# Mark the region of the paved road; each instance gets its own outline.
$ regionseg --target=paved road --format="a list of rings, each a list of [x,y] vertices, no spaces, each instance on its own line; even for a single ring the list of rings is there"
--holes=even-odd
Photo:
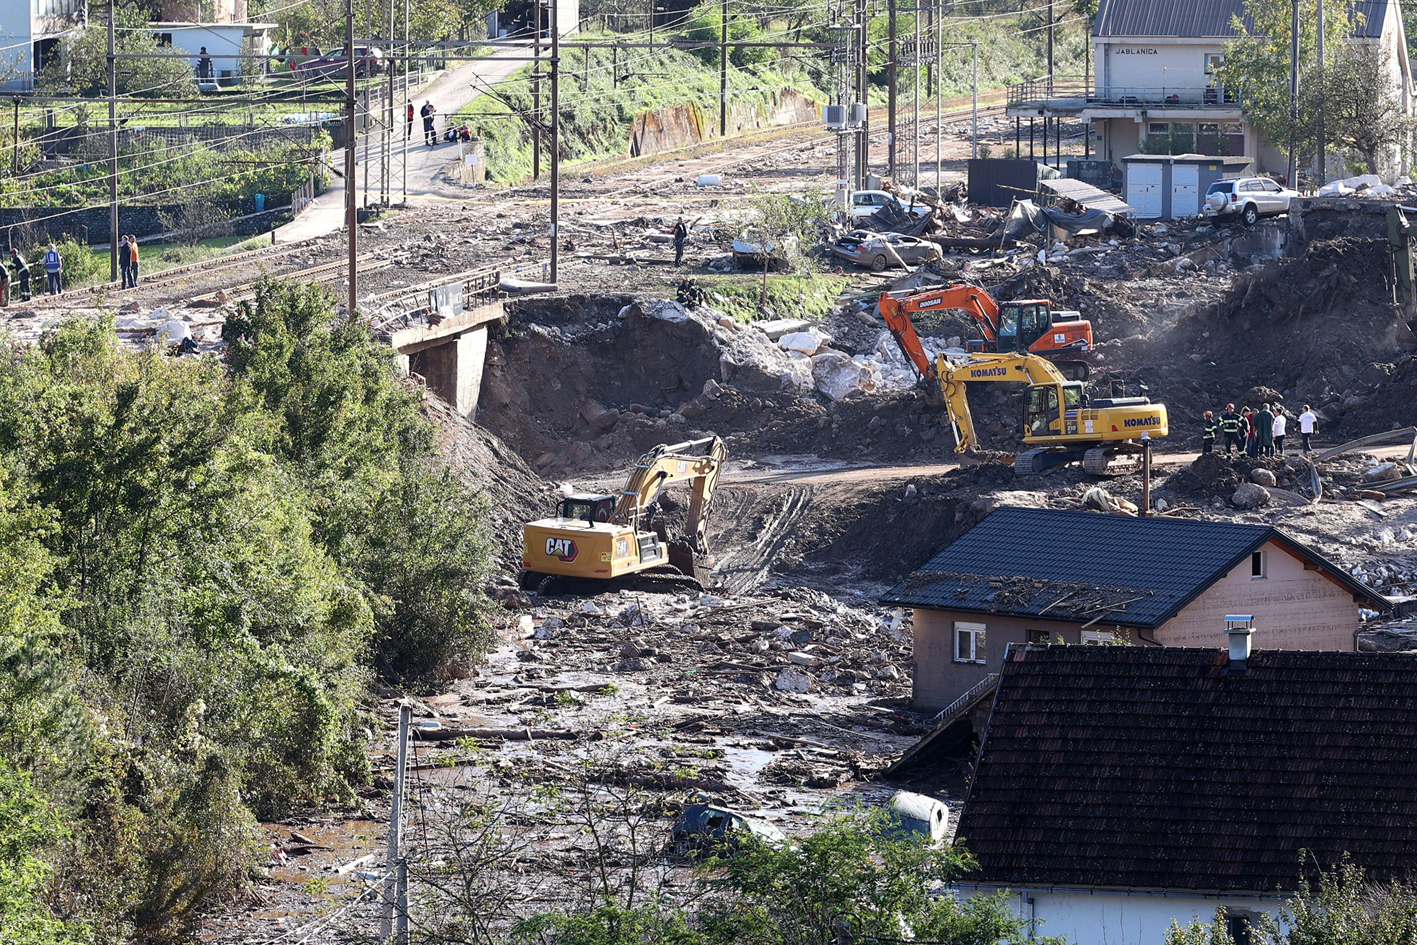
[[[443,73],[414,98],[415,110],[420,109],[425,101],[431,101],[438,114],[435,125],[440,143],[432,148],[422,145],[422,120],[416,116],[408,150],[408,192],[411,203],[437,192],[437,178],[445,166],[457,158],[457,145],[441,141],[446,122],[462,108],[525,64],[526,46],[511,46],[497,51],[488,57],[464,63]],[[276,230],[276,242],[290,243],[338,231],[343,227],[345,216],[345,181],[331,174],[330,188],[296,219]],[[402,197],[402,140],[396,139],[397,152],[392,162],[397,195]],[[379,139],[371,134],[368,154],[377,163],[379,156]],[[336,167],[342,171],[343,152],[331,155]],[[363,183],[363,163],[356,168],[355,183]],[[370,167],[372,184],[375,164]],[[364,157],[362,146],[357,157]]]

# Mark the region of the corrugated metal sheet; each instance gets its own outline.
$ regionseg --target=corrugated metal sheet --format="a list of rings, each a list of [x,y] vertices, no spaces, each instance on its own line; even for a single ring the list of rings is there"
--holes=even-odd
[[[1248,26],[1252,26],[1244,11],[1244,0],[1102,0],[1094,28],[1094,35],[1101,37],[1233,37],[1232,16],[1239,16]],[[1380,36],[1390,5],[1388,0],[1353,0],[1348,9],[1351,16],[1362,15],[1364,20],[1357,34],[1372,38]]]
[[[1115,215],[1133,216],[1136,210],[1113,194],[1102,190],[1084,181],[1064,178],[1059,179],[1040,181],[1038,185],[1040,190],[1072,200],[1087,208],[1101,210]]]
[[[1262,650],[1249,656],[1245,675],[1230,674],[1226,650],[1188,648],[1032,646],[1013,649],[1003,666],[999,689],[956,833],[981,865],[968,879],[1010,885],[1070,885],[1263,892],[1295,889],[1302,869],[1329,868],[1348,855],[1373,883],[1408,877],[1417,843],[1417,655]]]
[[[1027,159],[1009,159],[985,158],[967,160],[968,188],[970,202],[992,207],[1010,207],[1014,200],[1028,198],[1036,190],[1039,165]]]

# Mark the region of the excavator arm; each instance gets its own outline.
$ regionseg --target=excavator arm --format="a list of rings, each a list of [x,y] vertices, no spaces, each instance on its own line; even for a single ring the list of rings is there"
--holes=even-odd
[[[1037,356],[1006,353],[986,354],[972,354],[968,360],[956,363],[943,354],[938,357],[936,371],[939,378],[947,413],[953,427],[956,439],[955,452],[962,453],[977,448],[978,441],[966,394],[966,382],[988,382],[1062,385],[1067,381],[1051,362]]]
[[[628,525],[639,531],[641,517],[648,506],[655,501],[663,487],[673,482],[692,480],[693,486],[685,532],[692,537],[693,550],[697,553],[706,553],[706,523],[719,475],[727,454],[723,440],[716,435],[678,444],[657,446],[638,459],[623,489],[611,518],[612,522]]]
[[[879,299],[880,312],[905,357],[914,365],[921,378],[932,385],[938,376],[935,365],[931,364],[910,318],[911,313],[923,311],[957,309],[965,312],[975,319],[986,339],[991,342],[997,341],[1000,315],[999,307],[985,289],[964,283],[899,298],[883,293]]]

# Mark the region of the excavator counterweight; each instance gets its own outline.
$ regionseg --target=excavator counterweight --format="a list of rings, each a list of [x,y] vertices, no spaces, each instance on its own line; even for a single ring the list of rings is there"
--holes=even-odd
[[[522,561],[524,585],[539,585],[552,576],[606,580],[649,572],[672,583],[697,583],[695,559],[707,553],[706,526],[718,479],[727,454],[723,440],[716,435],[678,444],[657,446],[636,460],[619,495],[576,493],[561,499],[556,517],[525,524]],[[693,486],[682,540],[670,537],[665,523],[654,521],[661,492],[670,482],[689,481]]]

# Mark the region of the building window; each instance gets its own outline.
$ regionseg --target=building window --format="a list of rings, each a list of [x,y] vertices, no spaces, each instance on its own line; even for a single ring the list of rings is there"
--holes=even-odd
[[[1080,635],[1080,642],[1085,645],[1104,645],[1114,643],[1115,639],[1112,633],[1108,631],[1081,630]]]
[[[1266,577],[1265,566],[1266,565],[1264,552],[1258,551],[1251,554],[1251,575],[1252,579],[1262,579]]]
[[[1050,632],[1042,629],[1029,629],[1027,632],[1027,642],[1030,644],[1039,644],[1046,645],[1052,643]]]
[[[1170,131],[1170,127],[1169,123],[1161,122],[1152,122],[1148,124],[1147,132],[1148,136],[1158,135],[1163,136],[1169,135]]]
[[[986,663],[985,624],[956,622],[954,625],[956,641],[956,650],[955,661],[966,663]]]
[[[1225,918],[1226,931],[1234,945],[1252,945],[1253,940],[1251,932],[1251,915],[1243,913],[1226,913]]]
[[[1224,58],[1223,54],[1209,53],[1204,56],[1204,70],[1206,75],[1210,75],[1214,73],[1215,69],[1223,62]]]

